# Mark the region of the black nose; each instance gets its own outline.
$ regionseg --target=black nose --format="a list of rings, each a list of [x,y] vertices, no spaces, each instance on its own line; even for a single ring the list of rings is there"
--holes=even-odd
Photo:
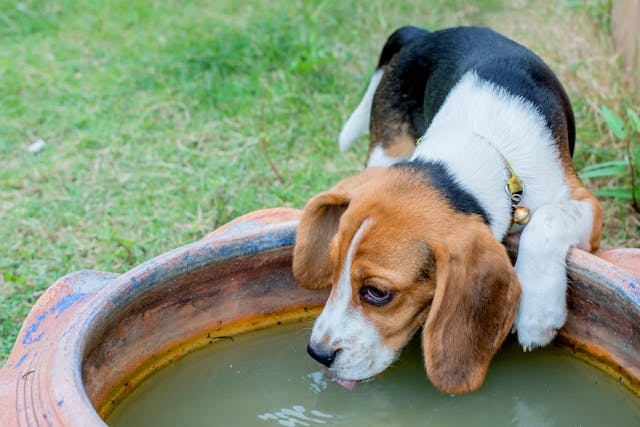
[[[317,361],[327,367],[330,367],[334,360],[338,352],[337,350],[332,352],[321,349],[314,348],[310,343],[307,347],[307,351],[310,356]]]

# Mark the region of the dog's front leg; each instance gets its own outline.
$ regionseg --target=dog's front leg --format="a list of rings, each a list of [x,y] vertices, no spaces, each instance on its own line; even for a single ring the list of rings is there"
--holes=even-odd
[[[564,203],[543,206],[536,210],[521,236],[517,261],[515,267],[521,286],[521,298],[515,324],[519,341],[525,350],[546,345],[555,337],[556,333],[564,324],[567,312],[566,305],[566,256],[570,246],[576,246],[586,250],[590,249],[589,241],[593,226],[594,217],[591,202],[572,200]]]

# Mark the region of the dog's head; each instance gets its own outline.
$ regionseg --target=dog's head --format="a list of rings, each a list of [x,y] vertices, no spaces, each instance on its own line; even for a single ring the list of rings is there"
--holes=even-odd
[[[505,249],[493,236],[481,217],[457,211],[439,191],[401,168],[370,168],[356,176],[343,180],[331,190],[313,197],[304,208],[297,233],[293,264],[294,277],[301,286],[311,289],[332,288],[326,305],[314,325],[308,349],[312,357],[327,366],[331,374],[343,380],[363,380],[380,373],[393,362],[407,341],[421,326],[425,366],[432,383],[443,392],[462,393],[476,389],[482,384],[490,361],[511,328],[519,302],[520,286]]]

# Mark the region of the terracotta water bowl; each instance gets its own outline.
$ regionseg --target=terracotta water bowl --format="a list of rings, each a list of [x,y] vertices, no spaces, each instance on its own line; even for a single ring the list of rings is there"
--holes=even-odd
[[[3,426],[105,426],[103,419],[125,395],[151,373],[191,351],[239,333],[311,316],[319,311],[328,292],[310,292],[295,286],[290,269],[292,247],[300,211],[292,209],[274,209],[254,212],[232,222],[194,243],[174,250],[144,263],[121,275],[96,271],[80,271],[61,278],[41,296],[24,323],[12,353],[0,372],[0,412]],[[566,326],[560,331],[556,343],[608,371],[637,393],[640,389],[640,249],[622,249],[596,256],[574,249],[568,256],[570,286],[568,296],[570,313]]]

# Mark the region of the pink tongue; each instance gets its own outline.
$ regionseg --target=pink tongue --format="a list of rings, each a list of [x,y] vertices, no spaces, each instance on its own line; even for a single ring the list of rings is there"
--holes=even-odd
[[[353,390],[357,384],[357,381],[353,380],[348,380],[342,379],[336,376],[332,373],[326,368],[323,367],[323,372],[326,377],[331,380],[348,390]]]
[[[345,380],[337,378],[333,380],[338,384],[344,388],[348,390],[352,390],[356,387],[357,383],[356,381],[352,380]]]

